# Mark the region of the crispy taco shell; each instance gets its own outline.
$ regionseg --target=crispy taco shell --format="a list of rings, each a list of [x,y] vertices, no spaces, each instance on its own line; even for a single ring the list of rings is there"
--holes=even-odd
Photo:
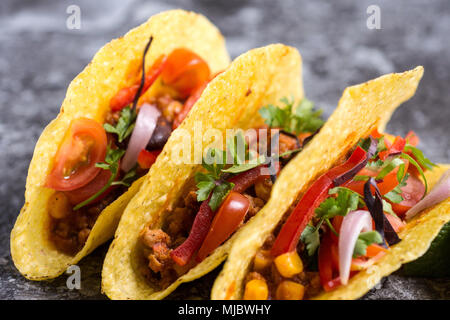
[[[270,200],[255,218],[239,230],[223,269],[214,284],[211,295],[211,299],[241,299],[243,292],[244,281],[254,256],[291,206],[307,189],[315,179],[333,167],[362,138],[368,135],[375,128],[384,127],[390,116],[400,104],[412,97],[423,74],[423,67],[419,67],[403,73],[385,75],[371,81],[345,89],[337,108],[320,131],[301,153],[297,156],[284,168],[272,190]],[[433,238],[450,216],[447,202],[439,206],[438,212],[433,212],[423,217],[424,221],[416,220],[412,221],[401,236],[404,240],[393,248],[383,260],[351,279],[349,285],[323,295],[317,298],[356,298],[362,295],[375,284],[381,277],[390,273],[399,268],[401,263],[412,260],[423,254]],[[368,280],[377,280],[369,284]]]
[[[73,119],[87,117],[103,123],[106,114],[109,110],[109,100],[121,89],[135,83],[141,65],[143,50],[151,34],[154,39],[146,59],[146,66],[150,66],[162,54],[168,54],[175,48],[184,47],[190,49],[207,61],[212,72],[222,71],[230,63],[222,35],[204,16],[180,10],[173,10],[156,15],[140,26],[130,31],[126,35],[107,44],[95,55],[92,61],[70,84],[59,114],[45,129],[37,142],[29,169],[26,185],[25,202],[11,234],[11,255],[18,270],[27,278],[33,280],[42,280],[56,277],[65,271],[68,266],[74,264],[98,246],[112,237],[125,207],[147,178],[143,177],[137,181],[123,194],[106,208],[99,216],[83,248],[73,257],[57,251],[49,240],[47,203],[49,198],[55,191],[44,187],[45,180],[53,165],[53,159],[68,127]],[[148,175],[153,177],[160,168],[152,168]],[[134,78],[129,76],[136,73]]]
[[[163,219],[164,209],[173,205],[179,199],[185,196],[185,185],[202,166],[198,164],[188,164],[176,163],[173,159],[180,145],[190,143],[193,147],[193,141],[182,140],[186,136],[193,137],[209,129],[220,130],[225,137],[225,130],[235,128],[246,129],[258,127],[263,124],[263,119],[259,116],[258,109],[265,105],[278,102],[281,98],[292,95],[298,102],[303,96],[303,88],[301,80],[301,57],[296,49],[278,44],[252,50],[238,57],[227,70],[215,78],[205,90],[193,109],[180,128],[184,130],[184,134],[173,134],[167,143],[163,154],[159,157],[154,165],[155,169],[151,172],[138,193],[127,206],[105,260],[102,273],[102,289],[110,299],[162,299],[182,283],[194,280],[204,275],[219,265],[226,257],[235,236],[233,236],[202,262],[191,269],[164,290],[153,287],[142,275],[141,268],[147,266],[138,244],[139,233],[149,222],[158,229],[158,225]],[[199,135],[202,139],[202,152],[211,141],[209,135]],[[197,127],[200,122],[203,128]]]

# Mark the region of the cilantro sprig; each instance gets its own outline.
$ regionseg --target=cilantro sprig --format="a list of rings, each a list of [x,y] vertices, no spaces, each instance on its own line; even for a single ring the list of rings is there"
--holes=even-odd
[[[204,201],[210,199],[208,203],[210,207],[213,211],[217,210],[220,205],[235,185],[225,179],[225,175],[236,174],[250,170],[266,162],[265,156],[260,156],[256,159],[254,154],[250,151],[241,130],[237,134],[227,141],[227,150],[219,150],[215,148],[208,149],[206,155],[202,160],[202,165],[208,172],[200,172],[196,173],[195,178],[197,189],[197,201]],[[226,169],[227,161],[232,165]]]
[[[297,134],[304,133],[309,133],[317,131],[325,122],[320,117],[322,113],[322,110],[314,110],[314,104],[306,98],[302,99],[298,105],[294,107],[294,99],[289,100],[289,99],[285,97],[280,100],[283,105],[279,107],[272,104],[262,107],[259,112],[267,125],[274,128],[279,128],[288,132]]]
[[[128,106],[121,110],[120,116],[115,126],[108,123],[104,123],[104,128],[107,132],[116,134],[118,138],[119,143],[123,142],[132,132],[135,126],[135,122],[137,115],[135,109]]]
[[[367,252],[367,247],[372,244],[374,243],[378,244],[383,242],[383,239],[380,234],[376,231],[367,231],[369,232],[364,232],[360,233],[356,242],[355,245],[353,253],[353,258],[355,258],[359,256],[365,256]]]

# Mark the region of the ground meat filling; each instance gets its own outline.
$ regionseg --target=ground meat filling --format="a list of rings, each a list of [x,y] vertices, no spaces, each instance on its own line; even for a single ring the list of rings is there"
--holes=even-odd
[[[69,203],[68,197],[62,192],[56,192],[50,199],[48,204],[49,218],[50,240],[59,251],[69,255],[74,255],[82,249],[100,213],[110,204],[127,191],[127,187],[117,186],[100,201],[94,202],[75,211],[71,208],[77,204]],[[178,101],[166,93],[157,97],[151,97],[149,102],[157,105],[158,109],[162,111],[165,121],[169,121],[170,128],[176,114],[180,112],[183,106],[182,101]],[[160,245],[156,247],[157,256],[158,260],[152,259],[156,271],[159,261],[164,261],[164,253],[170,258],[167,246]],[[115,126],[120,118],[121,111],[109,111],[105,117],[105,122]],[[116,136],[108,133],[107,135],[109,144],[125,149],[128,143],[127,140],[121,143],[116,140]],[[148,170],[137,167],[137,175],[138,178],[146,174]],[[171,228],[176,228],[175,223]],[[159,269],[163,269],[162,263]],[[172,230],[175,234],[177,230]]]
[[[142,273],[149,281],[160,289],[164,289],[179,277],[193,267],[195,262],[192,261],[185,266],[181,267],[174,263],[170,256],[170,252],[184,242],[188,236],[193,222],[198,211],[201,203],[197,202],[197,198],[196,189],[189,191],[187,196],[180,205],[167,211],[163,216],[166,216],[161,228],[156,228],[153,226],[148,226],[143,229],[140,234],[140,240],[145,258],[146,267],[143,268]],[[259,181],[246,190],[242,194],[250,200],[250,207],[243,223],[246,222],[260,211],[268,201],[273,184],[270,178]],[[280,153],[297,148],[297,144],[295,139],[280,133]]]

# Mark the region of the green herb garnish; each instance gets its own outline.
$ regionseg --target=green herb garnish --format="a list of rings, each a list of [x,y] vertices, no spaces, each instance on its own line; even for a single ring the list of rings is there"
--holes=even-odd
[[[309,256],[313,256],[320,244],[319,226],[315,227],[311,225],[307,225],[302,233],[300,238],[303,243],[305,243],[307,251]]]
[[[259,112],[263,119],[264,118],[267,125],[274,128],[279,128],[288,132],[297,134],[304,133],[309,133],[317,131],[322,126],[324,122],[320,117],[322,113],[322,110],[314,111],[314,104],[309,100],[305,98],[301,100],[299,104],[294,108],[294,98],[290,100],[285,97],[280,100],[284,105],[280,107],[270,104],[261,108]]]
[[[119,143],[123,142],[132,132],[134,128],[137,114],[134,110],[128,106],[121,110],[120,118],[118,120],[117,124],[114,126],[108,123],[103,124],[105,130],[110,133],[113,133],[117,135]]]
[[[227,142],[227,151],[223,151],[213,148],[208,149],[206,156],[202,161],[202,165],[208,172],[200,172],[196,173],[195,178],[197,189],[197,201],[204,201],[210,198],[208,203],[213,211],[217,210],[230,191],[234,188],[234,184],[229,182],[224,179],[224,174],[236,174],[247,171],[266,162],[264,155],[254,159],[254,155],[250,151],[241,130]],[[225,168],[227,159],[230,159],[232,163],[230,167]]]
[[[374,243],[378,244],[383,242],[383,240],[380,234],[376,231],[367,231],[369,232],[364,232],[360,233],[356,242],[353,254],[353,258],[366,255],[366,251],[367,247],[368,246]]]

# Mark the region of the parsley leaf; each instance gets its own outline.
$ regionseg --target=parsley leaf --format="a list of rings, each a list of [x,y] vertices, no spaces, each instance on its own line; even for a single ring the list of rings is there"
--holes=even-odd
[[[309,100],[305,98],[301,100],[299,104],[294,108],[294,99],[289,100],[285,97],[279,101],[284,104],[280,108],[272,104],[262,107],[259,111],[262,118],[265,119],[265,123],[270,127],[279,128],[288,132],[299,134],[305,132],[315,132],[323,125],[324,121],[320,117],[323,111],[319,110],[314,110],[314,104]]]
[[[227,150],[223,151],[213,148],[208,149],[205,156],[202,161],[202,165],[207,171],[206,173],[200,172],[196,173],[195,178],[197,189],[197,201],[204,201],[210,198],[208,203],[212,210],[216,211],[230,191],[234,188],[234,184],[227,181],[223,178],[223,174],[235,174],[247,171],[260,165],[266,162],[264,155],[254,159],[250,151],[241,130],[227,141]],[[232,160],[232,165],[225,169],[227,159]]]
[[[399,172],[401,172],[400,181],[403,176],[405,166],[404,162],[400,159],[396,157],[391,160],[386,161],[383,166],[381,170],[376,177],[375,180],[379,180],[383,179],[383,178],[397,167],[399,167],[398,173]]]
[[[366,251],[367,247],[368,246],[374,243],[382,243],[383,240],[380,234],[376,231],[367,231],[369,232],[364,232],[360,233],[356,242],[353,254],[354,259],[355,258],[359,256],[366,255]]]
[[[112,126],[111,124],[107,123],[104,124],[104,129],[108,132],[117,134],[119,143],[123,142],[132,132],[134,128],[135,124],[136,117],[137,115],[135,110],[130,108],[131,107],[127,107],[122,110],[116,126]]]
[[[353,211],[357,209],[360,201],[360,195],[353,191],[349,189],[341,187],[337,187],[330,190],[328,194],[333,194],[337,193],[337,197],[329,197],[323,201],[315,211],[317,217],[326,219],[330,219],[338,215],[345,216],[348,212]]]
[[[216,211],[220,206],[223,201],[229,193],[233,188],[234,184],[227,181],[222,181],[221,183],[216,186],[215,187],[211,196],[211,198],[208,204],[212,210],[212,211]]]
[[[318,227],[314,227],[310,225],[307,225],[301,235],[301,240],[306,246],[307,251],[309,256],[313,256],[320,244],[319,228]]]

